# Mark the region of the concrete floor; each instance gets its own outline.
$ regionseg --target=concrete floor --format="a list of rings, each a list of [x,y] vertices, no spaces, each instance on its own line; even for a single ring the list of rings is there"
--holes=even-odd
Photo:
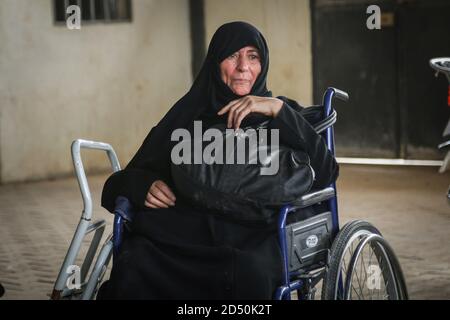
[[[437,174],[437,167],[405,167],[342,165],[340,177],[338,181],[339,203],[341,224],[353,219],[365,219],[377,226],[396,251],[403,269],[411,298],[416,299],[450,299],[450,207],[446,201],[446,191],[450,181],[450,174]],[[0,281],[6,289],[3,299],[47,299],[52,287],[80,216],[82,208],[82,202],[76,179],[64,179],[62,180],[6,185],[0,187]],[[111,216],[98,205],[102,186],[106,176],[95,176],[89,178],[94,205],[94,218],[107,218],[111,222]]]

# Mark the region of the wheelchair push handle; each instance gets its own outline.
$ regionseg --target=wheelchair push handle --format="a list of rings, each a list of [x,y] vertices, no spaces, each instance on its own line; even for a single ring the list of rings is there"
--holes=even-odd
[[[328,87],[323,96],[323,100],[322,104],[324,108],[325,114],[325,116],[329,116],[332,112],[332,99],[335,97],[345,102],[349,101],[349,94],[339,89],[332,87]]]
[[[92,216],[92,201],[89,187],[84,169],[83,163],[81,157],[81,150],[82,148],[99,150],[106,151],[109,159],[111,163],[112,168],[114,172],[120,170],[120,165],[116,154],[113,148],[109,144],[101,142],[91,141],[82,139],[78,139],[73,141],[71,147],[72,157],[73,163],[83,200],[84,207],[82,215],[82,219],[90,220]]]
[[[81,139],[78,139],[73,141],[71,148],[72,152],[72,158],[75,160],[81,161],[81,157],[80,153],[82,148],[100,150],[106,151],[114,172],[120,170],[120,167],[117,156],[114,150],[111,145],[106,143],[100,142]]]
[[[341,90],[334,88],[334,93],[336,97],[337,98],[345,102],[346,102],[349,100],[349,96],[348,93],[345,92]]]
[[[336,98],[345,102],[347,102],[349,99],[349,94],[339,89],[330,87],[330,88],[327,89],[327,93],[329,91],[331,91]]]
[[[333,111],[332,104],[332,99],[335,97],[345,102],[349,101],[349,94],[339,89],[332,87],[328,87],[323,96],[323,99],[322,104],[324,109],[325,117],[327,117],[331,115]],[[328,136],[327,141],[331,138],[333,138],[331,132],[330,132],[326,135]],[[330,141],[328,141],[328,146],[332,151],[334,147],[329,144]]]

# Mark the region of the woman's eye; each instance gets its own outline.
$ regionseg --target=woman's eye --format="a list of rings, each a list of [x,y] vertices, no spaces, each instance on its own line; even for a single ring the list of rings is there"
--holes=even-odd
[[[259,59],[259,56],[255,55],[250,55],[250,59],[252,60]]]
[[[231,55],[227,58],[229,59],[233,59],[237,58],[237,54],[235,53]]]

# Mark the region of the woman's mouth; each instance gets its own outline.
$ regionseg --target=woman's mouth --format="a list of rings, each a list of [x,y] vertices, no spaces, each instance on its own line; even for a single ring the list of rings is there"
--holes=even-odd
[[[250,82],[250,80],[244,79],[233,79],[232,82],[239,84],[246,84]]]

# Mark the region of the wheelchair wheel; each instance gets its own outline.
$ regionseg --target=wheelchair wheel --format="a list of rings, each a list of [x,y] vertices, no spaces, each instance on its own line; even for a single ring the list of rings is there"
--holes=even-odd
[[[365,221],[358,220],[347,223],[338,234],[333,242],[322,289],[322,300],[402,300],[408,298],[404,278],[398,261],[391,247],[374,226]]]

